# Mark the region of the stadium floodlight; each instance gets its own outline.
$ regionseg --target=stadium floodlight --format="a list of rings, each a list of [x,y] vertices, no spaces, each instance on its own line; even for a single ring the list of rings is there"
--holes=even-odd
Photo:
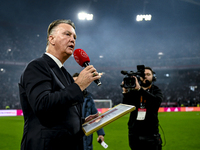
[[[0,71],[1,73],[5,73],[7,71],[3,68],[1,68]]]
[[[161,56],[165,54],[163,52],[159,52],[158,55]]]
[[[136,21],[139,21],[137,22],[145,20],[146,21],[150,21],[152,17],[150,14],[145,14],[147,15],[137,15],[136,17]]]
[[[165,73],[165,77],[169,77],[171,75],[167,73],[166,75]]]
[[[136,17],[136,21],[138,21],[138,22],[143,20],[143,19],[142,15],[137,15]]]
[[[150,14],[149,15],[145,15],[145,19],[144,17],[145,21],[150,21],[152,17]]]
[[[158,58],[161,59],[161,57],[165,54],[163,52],[159,52],[158,54]]]
[[[82,12],[78,14],[78,18],[81,20],[93,20],[93,14],[88,14],[84,12]]]
[[[103,58],[103,55],[100,55],[99,58]]]
[[[86,19],[89,20],[93,20],[93,14],[87,14],[87,15]]]

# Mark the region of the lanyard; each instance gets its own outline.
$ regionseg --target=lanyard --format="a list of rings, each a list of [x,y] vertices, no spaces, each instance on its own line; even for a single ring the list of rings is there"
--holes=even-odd
[[[143,100],[143,96],[141,96],[140,99],[140,108],[145,108],[146,100]]]
[[[143,100],[143,98],[141,95],[140,100],[140,108],[138,108],[138,111],[136,120],[145,120],[146,114],[146,107],[145,109],[146,100]]]
[[[145,108],[146,102],[145,98],[144,100],[142,95],[141,94],[140,101],[140,108]],[[151,86],[147,88],[146,91],[148,91],[149,93]]]

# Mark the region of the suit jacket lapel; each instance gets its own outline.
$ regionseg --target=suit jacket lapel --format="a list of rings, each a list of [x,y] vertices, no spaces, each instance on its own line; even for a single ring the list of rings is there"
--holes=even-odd
[[[61,70],[58,66],[53,59],[51,59],[48,55],[44,54],[42,57],[46,60],[47,60],[47,62],[50,67],[61,82],[62,83],[64,83],[62,84],[66,86],[70,84],[72,84],[67,81],[65,76]]]
[[[59,67],[56,67],[52,68],[52,69],[58,78],[62,80],[61,81],[65,86],[70,84],[72,83],[68,80],[67,79],[67,78],[60,68]]]

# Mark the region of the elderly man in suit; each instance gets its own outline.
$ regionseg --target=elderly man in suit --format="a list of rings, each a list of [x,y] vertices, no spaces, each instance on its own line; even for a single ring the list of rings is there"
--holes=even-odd
[[[83,145],[82,138],[84,134],[81,128],[83,123],[92,119],[98,116],[98,114],[89,116],[86,120],[82,118],[82,104],[84,100],[82,91],[88,87],[93,81],[100,78],[95,68],[91,65],[82,70],[75,83],[72,77],[63,66],[64,62],[72,55],[75,47],[76,35],[74,23],[69,20],[56,20],[49,25],[47,33],[47,40],[46,53],[42,56],[30,62],[26,67],[20,79],[19,85],[20,99],[24,117],[24,131],[21,146],[21,150],[83,150]]]

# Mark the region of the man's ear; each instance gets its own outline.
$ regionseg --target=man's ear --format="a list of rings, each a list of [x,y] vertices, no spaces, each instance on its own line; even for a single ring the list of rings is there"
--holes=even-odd
[[[50,35],[48,39],[50,44],[53,45],[55,44],[55,39],[53,35]]]

